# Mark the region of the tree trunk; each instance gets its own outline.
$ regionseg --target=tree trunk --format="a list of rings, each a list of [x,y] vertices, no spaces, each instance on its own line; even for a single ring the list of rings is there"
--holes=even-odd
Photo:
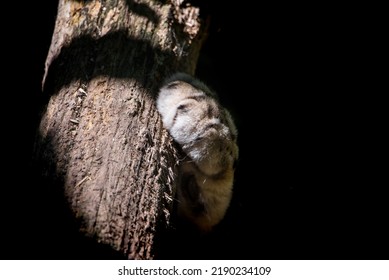
[[[199,18],[199,9],[188,5],[183,8],[182,0],[163,1],[147,0],[94,0],[88,1],[60,0],[54,33],[46,62],[43,82],[44,92],[48,99],[43,111],[35,146],[36,161],[42,181],[51,188],[57,188],[63,194],[66,204],[81,233],[101,244],[105,244],[130,259],[155,259],[157,252],[157,241],[160,235],[169,225],[175,193],[175,182],[178,154],[170,136],[162,126],[161,120],[155,106],[155,97],[163,79],[168,75],[176,71],[194,72],[202,42],[205,37],[205,30]]]

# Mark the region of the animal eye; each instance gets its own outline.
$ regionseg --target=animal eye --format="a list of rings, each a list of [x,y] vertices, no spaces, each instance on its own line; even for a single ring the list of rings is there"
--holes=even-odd
[[[185,110],[188,106],[186,104],[182,104],[178,106],[177,109],[180,110]]]
[[[214,129],[218,129],[219,126],[217,124],[213,123],[208,123],[210,124],[207,124],[205,128],[204,129],[204,130],[208,130],[214,128]]]
[[[184,114],[190,111],[192,106],[190,105],[192,104],[181,104],[177,106],[177,110],[180,114],[184,113]]]

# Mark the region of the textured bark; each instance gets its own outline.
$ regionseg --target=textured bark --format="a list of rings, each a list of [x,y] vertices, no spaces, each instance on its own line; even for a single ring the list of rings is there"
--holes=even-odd
[[[156,255],[156,241],[162,231],[168,227],[175,194],[175,176],[178,154],[170,137],[163,127],[155,106],[155,96],[163,78],[177,70],[194,73],[202,41],[205,37],[205,30],[200,24],[199,9],[189,6],[180,6],[182,1],[160,1],[150,0],[132,1],[128,0],[82,1],[60,0],[55,28],[45,67],[45,75],[43,81],[44,92],[49,97],[43,111],[35,147],[35,153],[38,169],[44,182],[52,188],[60,189],[81,233],[133,259],[153,259]]]

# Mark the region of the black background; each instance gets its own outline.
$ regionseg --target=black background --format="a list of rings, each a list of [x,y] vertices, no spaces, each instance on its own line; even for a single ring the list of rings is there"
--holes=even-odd
[[[190,235],[178,237],[165,258],[206,259],[388,259],[389,246],[387,224],[388,205],[384,190],[387,186],[379,179],[384,170],[374,157],[381,151],[374,146],[378,141],[375,129],[367,116],[371,110],[358,93],[359,81],[352,78],[360,62],[355,34],[364,28],[349,16],[349,7],[317,5],[275,4],[230,4],[225,1],[215,1],[205,4],[200,1],[203,13],[211,14],[211,31],[199,61],[197,75],[219,93],[221,101],[233,113],[239,132],[240,159],[237,170],[233,202],[225,219],[211,236],[197,238]],[[116,258],[116,256],[86,247],[68,235],[57,206],[50,202],[50,195],[33,183],[29,165],[34,134],[38,119],[38,105],[41,100],[40,85],[56,16],[57,1],[38,2],[24,3],[21,11],[16,7],[8,8],[10,12],[18,10],[13,20],[7,22],[3,38],[4,55],[3,102],[4,173],[1,193],[2,221],[0,257],[4,259],[51,259]]]

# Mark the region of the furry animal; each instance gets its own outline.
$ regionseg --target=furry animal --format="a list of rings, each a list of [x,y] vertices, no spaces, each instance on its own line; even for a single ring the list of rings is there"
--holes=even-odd
[[[203,82],[185,73],[177,73],[165,81],[159,92],[157,100],[157,108],[162,118],[163,124],[175,141],[179,144],[186,156],[179,165],[179,183],[177,188],[178,210],[178,215],[193,223],[202,231],[209,231],[223,219],[231,201],[234,178],[234,165],[238,158],[237,130],[230,114],[225,108],[221,106],[215,93],[208,88]]]

